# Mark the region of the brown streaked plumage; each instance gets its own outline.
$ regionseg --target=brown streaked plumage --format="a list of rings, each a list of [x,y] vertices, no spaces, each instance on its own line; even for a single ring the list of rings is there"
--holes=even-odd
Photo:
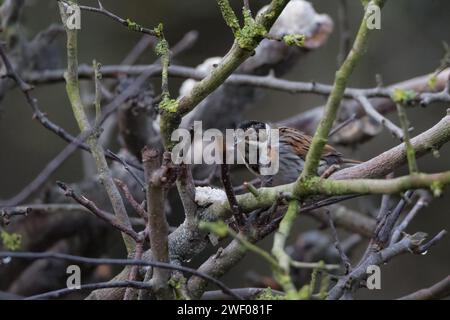
[[[306,157],[312,142],[312,137],[296,129],[287,127],[272,127],[267,124],[257,121],[246,121],[238,127],[246,131],[250,129],[258,130],[279,129],[279,146],[278,150],[279,160],[279,172],[263,180],[269,180],[271,185],[277,185],[289,183],[294,181],[299,177],[303,170]],[[359,161],[343,158],[341,153],[328,144],[324,148],[317,171],[318,175],[322,175],[333,166],[351,166],[360,163]],[[259,164],[250,164],[247,162],[248,156],[246,153],[245,158],[247,168],[256,174],[260,173]],[[270,159],[273,159],[273,150],[269,149]]]
[[[312,137],[296,129],[287,127],[278,127],[280,135],[280,140],[286,141],[286,143],[290,144],[297,155],[305,159],[312,141]],[[324,148],[322,153],[322,157],[326,157],[331,156],[341,157],[343,155],[340,153],[331,146],[327,144]]]

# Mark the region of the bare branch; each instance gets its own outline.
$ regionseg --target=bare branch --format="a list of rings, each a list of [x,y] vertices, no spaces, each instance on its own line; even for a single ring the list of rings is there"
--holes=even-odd
[[[167,165],[167,159],[165,155],[165,164],[160,168],[160,156],[158,151],[154,149],[143,148],[142,156],[144,167],[145,179],[147,186],[147,201],[148,223],[148,228],[150,232],[150,243],[155,260],[161,262],[169,262],[168,235],[168,225],[164,210],[167,191],[170,181]],[[154,292],[158,298],[165,298],[170,297],[168,282],[170,274],[167,270],[155,269],[153,273],[152,283]]]
[[[329,220],[329,226],[331,230],[333,236],[334,242],[334,244],[341,258],[341,260],[344,266],[346,271],[345,274],[348,274],[352,269],[351,263],[350,260],[343,249],[339,240],[338,234],[334,224],[334,222],[330,214],[328,212]]]
[[[221,164],[221,175],[222,183],[224,187],[228,200],[230,207],[233,211],[233,215],[239,227],[243,227],[245,224],[245,217],[240,210],[233,188],[229,171],[229,165],[224,163],[225,164]]]
[[[373,251],[351,272],[346,276],[342,277],[334,287],[330,291],[327,299],[334,300],[341,298],[345,292],[347,292],[351,289],[353,285],[357,284],[367,276],[367,267],[370,265],[377,265],[379,266],[395,257],[404,253],[413,252],[418,248],[425,239],[425,234],[421,233],[417,233],[406,237],[391,246],[380,251]]]
[[[450,275],[442,280],[430,287],[422,289],[410,294],[403,297],[399,298],[399,300],[431,300],[442,299],[447,298],[450,294]]]
[[[366,96],[358,96],[357,99],[361,104],[368,116],[370,117],[380,124],[386,127],[392,134],[395,137],[402,141],[403,141],[403,137],[404,135],[402,129],[400,128],[391,121],[378,112],[372,105],[369,100]]]
[[[143,206],[136,201],[134,197],[125,183],[118,179],[115,179],[116,184],[120,187],[123,192],[125,196],[125,197],[139,216],[146,222],[148,221],[148,214]]]
[[[64,254],[53,253],[13,252],[0,252],[0,259],[8,258],[33,259],[31,260],[40,259],[57,259],[80,263],[84,263],[96,265],[108,264],[113,265],[123,265],[148,266],[158,268],[162,268],[184,272],[200,277],[218,286],[223,292],[228,294],[235,299],[242,300],[242,299],[239,295],[235,293],[220,281],[194,269],[182,266],[160,262],[154,261],[123,259],[93,258],[82,257]]]
[[[79,195],[72,189],[69,186],[62,182],[57,182],[58,186],[63,190],[66,196],[73,199],[78,203],[85,207],[98,217],[103,220],[110,224],[117,229],[131,237],[135,242],[142,242],[142,237],[138,234],[128,225],[124,225],[117,217],[113,216],[109,213],[102,210],[95,205],[96,204],[83,196]]]
[[[32,88],[31,86],[25,83],[13,67],[2,46],[0,46],[0,55],[6,67],[8,76],[13,78],[19,86],[33,112],[33,118],[38,120],[40,124],[67,142],[75,145],[79,148],[86,151],[91,152],[90,148],[87,144],[83,143],[83,139],[86,139],[90,132],[82,132],[80,136],[74,137],[65,130],[48,119],[46,115],[39,107],[37,100],[31,96],[30,92]],[[120,96],[111,103],[109,108],[105,107],[106,111],[115,106],[121,103],[129,96],[129,92]],[[117,156],[113,157],[111,151],[107,150],[105,155],[110,159],[117,161]],[[131,162],[123,161],[131,166],[142,170],[141,166]],[[110,115],[105,113],[102,122]]]
[[[424,191],[417,201],[413,208],[412,208],[403,220],[394,230],[391,239],[391,244],[392,244],[398,241],[400,237],[402,232],[404,232],[410,223],[415,217],[419,211],[428,206],[432,198],[430,193],[425,191]]]
[[[129,19],[124,19],[118,16],[104,8],[98,0],[98,8],[81,5],[79,7],[80,9],[85,11],[97,13],[105,16],[121,24],[129,29],[129,30],[146,34],[152,36],[157,37],[158,33],[153,29],[149,29],[142,26],[134,22]],[[66,6],[70,5],[66,1],[58,0],[59,2],[64,4]]]

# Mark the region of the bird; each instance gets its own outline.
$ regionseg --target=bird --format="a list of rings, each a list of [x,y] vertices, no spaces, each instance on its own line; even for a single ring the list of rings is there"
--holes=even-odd
[[[240,138],[235,138],[235,145],[245,140],[245,152],[238,152],[245,165],[252,173],[261,178],[264,185],[269,185],[273,186],[287,184],[296,181],[303,171],[305,163],[306,156],[309,150],[313,138],[299,130],[288,127],[272,125],[264,122],[253,120],[243,122],[236,127],[244,131],[244,139]],[[325,178],[337,170],[341,168],[357,165],[362,161],[344,158],[343,155],[334,148],[328,144],[324,147],[317,171],[318,175]],[[278,149],[278,171],[274,174],[263,176],[261,170],[263,166],[261,159],[263,155],[259,152],[267,152],[267,158],[272,161],[275,155],[274,150]],[[250,161],[249,147],[252,143],[260,146],[265,143],[265,148],[258,148],[258,153],[256,157],[256,161]],[[269,138],[269,134],[272,134],[274,129],[278,129],[278,148],[273,147]],[[249,137],[251,132],[262,133],[262,135],[258,135],[256,141],[252,141]]]

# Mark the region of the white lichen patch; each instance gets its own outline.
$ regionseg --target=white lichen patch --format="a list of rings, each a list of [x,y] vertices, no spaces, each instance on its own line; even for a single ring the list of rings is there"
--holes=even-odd
[[[208,187],[196,187],[195,200],[196,203],[200,206],[204,206],[209,205],[213,203],[226,201],[227,199],[226,195],[224,191],[220,189]]]

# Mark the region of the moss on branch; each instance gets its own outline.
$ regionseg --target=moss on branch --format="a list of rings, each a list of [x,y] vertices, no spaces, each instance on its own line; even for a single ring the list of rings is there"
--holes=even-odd
[[[267,33],[267,31],[263,25],[255,20],[252,16],[250,11],[244,8],[243,12],[244,20],[244,27],[236,33],[236,40],[241,48],[245,50],[252,51],[255,49],[261,40]]]
[[[450,184],[450,171],[441,173],[429,174],[414,173],[400,178],[386,180],[380,179],[365,179],[343,180],[333,180],[323,179],[316,177],[309,179],[307,183],[299,188],[298,192],[305,196],[320,194],[329,196],[351,194],[390,194],[399,193],[411,189],[430,189],[438,187],[442,190],[443,186]]]
[[[183,97],[178,100],[177,112],[162,112],[161,117],[161,131],[166,148],[170,150],[174,143],[171,142],[171,135],[173,130],[177,129],[181,121],[182,117],[191,111],[203,100],[216,89],[248,58],[252,55],[254,50],[263,38],[264,30],[269,30],[289,1],[290,0],[272,0],[267,9],[264,13],[259,15],[251,22],[252,26],[248,27],[245,32],[244,39],[237,39],[230,50],[224,57],[219,65],[207,76],[196,84],[189,94]],[[233,17],[236,15],[225,8],[227,14],[225,20],[227,24],[231,23],[233,29],[238,30],[238,25]],[[218,0],[222,6],[227,6],[228,1],[224,1]],[[247,23],[250,23],[250,17],[248,17]],[[240,47],[243,43],[245,48]],[[223,7],[219,6],[223,12]]]
[[[290,276],[291,257],[286,253],[285,248],[286,242],[296,217],[299,212],[299,202],[296,200],[291,200],[289,204],[287,211],[283,218],[275,235],[273,243],[272,254],[277,258],[279,267],[273,269],[274,276],[282,286],[288,297],[297,295],[297,291]]]
[[[289,35],[285,35],[282,39],[285,44],[289,46],[300,46],[298,47],[304,46],[305,40],[305,35],[299,34],[290,34]]]
[[[237,17],[228,0],[217,0],[217,3],[224,19],[228,27],[230,27],[234,35],[236,36],[240,29],[240,26],[239,21]]]
[[[403,104],[397,101],[396,105],[398,114],[403,131],[403,138],[405,145],[408,164],[409,170],[410,173],[414,173],[418,172],[418,166],[417,166],[415,150],[411,143],[409,128],[410,128],[410,124]]]
[[[87,142],[89,146],[96,165],[100,181],[104,186],[115,213],[121,224],[127,227],[131,227],[130,221],[120,194],[114,182],[106,160],[103,148],[98,142],[98,136],[93,132],[89,121],[81,98],[78,75],[78,67],[77,30],[71,30],[66,27],[67,40],[67,70],[65,74],[66,84],[66,89],[72,108],[76,120],[81,132],[91,132]],[[125,245],[129,255],[134,251],[135,242],[129,235],[122,233]],[[67,14],[64,5],[60,3],[60,12],[63,23],[66,26]]]
[[[416,160],[416,156],[415,151],[411,143],[410,134],[410,130],[409,132],[410,125],[405,109],[405,105],[409,103],[417,97],[417,92],[410,90],[403,90],[398,88],[393,91],[392,98],[394,102],[395,102],[399,118],[403,131],[403,139],[405,143],[408,165],[410,173],[414,173],[418,172],[418,168]]]
[[[332,91],[328,99],[323,116],[319,124],[312,141],[311,146],[307,155],[304,169],[300,178],[303,179],[315,176],[322,152],[327,142],[329,134],[333,125],[347,85],[348,80],[356,65],[362,57],[367,47],[368,39],[370,32],[367,22],[367,15],[365,14],[363,18],[358,32],[352,48],[344,62],[336,74]],[[381,0],[375,0],[370,2],[381,7],[385,2]]]
[[[143,30],[142,26],[135,22],[130,19],[126,19],[126,23],[129,30],[139,32]]]
[[[353,194],[396,194],[411,189],[419,189],[442,190],[446,185],[450,184],[450,170],[442,173],[430,174],[419,173],[392,179],[363,179],[337,180],[323,179],[316,177],[308,179],[306,183],[299,184],[295,183],[268,188],[259,188],[257,197],[252,192],[237,196],[237,200],[241,209],[245,212],[249,212],[256,209],[272,205],[278,198],[281,193],[293,193],[295,189],[297,193],[302,199],[316,195],[322,195],[333,196]],[[228,218],[224,213],[230,210],[228,203],[224,202],[222,203],[214,203],[208,209],[209,212],[218,214],[222,213],[222,218]]]

